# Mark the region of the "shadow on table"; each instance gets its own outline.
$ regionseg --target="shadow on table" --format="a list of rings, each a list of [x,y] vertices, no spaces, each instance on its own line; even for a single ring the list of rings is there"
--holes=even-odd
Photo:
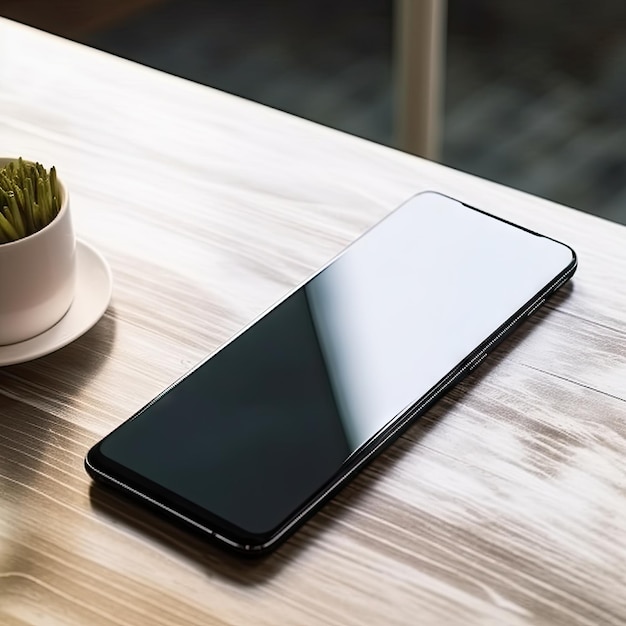
[[[90,489],[90,503],[95,513],[117,522],[121,521],[166,549],[173,550],[181,556],[194,562],[202,568],[231,581],[244,585],[262,584],[300,558],[306,551],[323,542],[326,535],[341,521],[345,511],[358,506],[359,501],[403,458],[407,451],[434,429],[450,410],[450,403],[456,404],[462,401],[466,394],[526,338],[543,319],[556,313],[544,307],[533,315],[534,323],[525,323],[510,337],[506,339],[496,351],[477,371],[473,372],[447,396],[448,402],[438,402],[420,419],[408,429],[408,446],[394,446],[371,463],[375,471],[361,472],[301,528],[274,552],[262,557],[248,558],[234,555],[215,545],[208,538],[179,525],[144,507],[109,487],[94,483]],[[572,290],[571,282],[550,299],[551,306],[559,306],[569,298]]]
[[[78,391],[95,376],[105,362],[114,345],[116,330],[116,318],[115,309],[111,305],[100,320],[87,332],[64,347],[44,356],[25,362],[0,368],[0,384],[8,389],[11,381],[23,380],[33,385],[46,386],[51,393],[71,399],[72,391]]]

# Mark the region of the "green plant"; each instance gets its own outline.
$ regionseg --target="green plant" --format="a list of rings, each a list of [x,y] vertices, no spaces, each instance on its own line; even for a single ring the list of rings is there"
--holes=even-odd
[[[52,222],[60,210],[61,198],[55,167],[51,168],[49,172],[40,164],[24,161],[21,157],[17,160],[10,162],[0,169],[0,244],[14,241],[28,236],[40,230]]]

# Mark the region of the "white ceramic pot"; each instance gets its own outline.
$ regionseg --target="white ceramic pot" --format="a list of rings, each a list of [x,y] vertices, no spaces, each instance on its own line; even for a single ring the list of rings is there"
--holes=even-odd
[[[68,311],[74,296],[76,267],[75,238],[71,218],[68,192],[60,179],[61,208],[54,220],[40,231],[17,241],[0,244],[0,346],[21,342],[35,336],[54,326]],[[0,168],[13,159],[0,158]]]

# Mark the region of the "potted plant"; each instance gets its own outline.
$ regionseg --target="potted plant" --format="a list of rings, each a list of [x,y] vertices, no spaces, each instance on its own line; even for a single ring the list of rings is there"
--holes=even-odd
[[[69,309],[74,295],[75,269],[75,240],[69,208],[68,192],[57,177],[55,167],[48,170],[38,163],[19,159],[0,158],[0,346],[20,342],[40,334],[58,322]]]

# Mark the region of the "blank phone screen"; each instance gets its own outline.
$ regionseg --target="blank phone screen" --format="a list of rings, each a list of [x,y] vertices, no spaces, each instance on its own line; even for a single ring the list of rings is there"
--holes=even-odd
[[[164,493],[171,493],[245,533],[262,536],[273,533],[342,472],[348,459],[421,398],[498,329],[504,325],[574,261],[569,247],[509,224],[440,195],[429,193],[412,198],[353,244],[332,263],[108,437],[98,446],[101,458],[135,475]]]

